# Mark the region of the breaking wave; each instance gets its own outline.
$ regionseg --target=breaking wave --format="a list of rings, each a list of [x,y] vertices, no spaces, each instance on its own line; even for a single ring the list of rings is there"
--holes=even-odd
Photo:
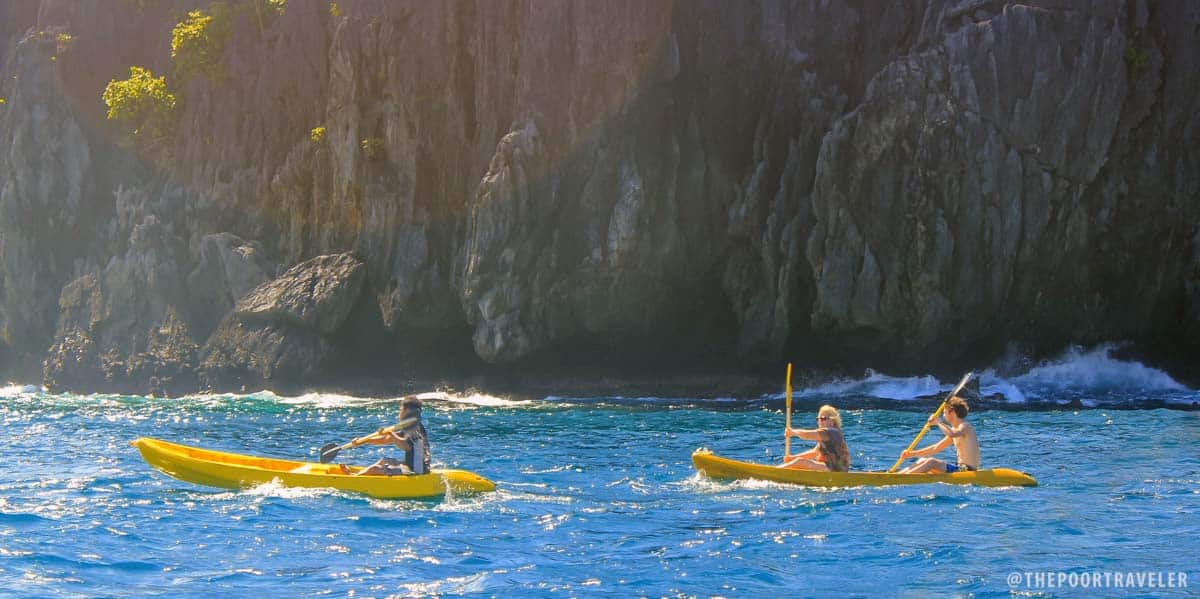
[[[1053,359],[1044,361],[1018,373],[1002,375],[993,367],[978,373],[978,397],[1015,404],[1036,403],[1077,403],[1086,407],[1124,403],[1141,404],[1193,405],[1200,401],[1200,393],[1175,380],[1165,372],[1132,360],[1122,360],[1112,356],[1116,346],[1106,344],[1088,350],[1072,347]],[[869,370],[861,379],[839,380],[808,388],[793,391],[793,397],[814,400],[832,397],[852,397],[898,401],[910,401],[930,398],[950,392],[957,381],[941,381],[932,376],[895,377]],[[772,398],[782,398],[784,394],[775,394]]]

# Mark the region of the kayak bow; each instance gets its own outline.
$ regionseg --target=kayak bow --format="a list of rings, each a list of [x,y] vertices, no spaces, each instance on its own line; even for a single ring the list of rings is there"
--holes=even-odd
[[[276,481],[286,486],[316,488],[326,487],[364,494],[378,498],[420,498],[439,497],[451,492],[488,492],[496,490],[494,483],[472,472],[461,470],[433,470],[430,474],[387,476],[381,475],[351,476],[362,467],[346,466],[348,473],[343,472],[341,465],[304,462],[236,454],[187,446],[145,437],[129,442],[138,449],[147,463],[165,473],[186,482],[232,489],[245,488]]]
[[[908,474],[881,472],[837,472],[785,469],[769,465],[738,461],[718,456],[705,449],[699,449],[693,453],[692,460],[698,472],[715,479],[753,479],[800,485],[830,487],[881,486],[938,483],[972,485],[995,487],[1008,486],[1037,486],[1037,481],[1027,473],[1007,468],[1000,468],[942,474]]]

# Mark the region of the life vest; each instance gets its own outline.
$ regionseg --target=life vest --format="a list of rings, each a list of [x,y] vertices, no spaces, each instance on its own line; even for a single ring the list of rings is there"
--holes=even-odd
[[[405,451],[405,465],[415,474],[425,474],[429,472],[431,459],[428,442],[427,433],[422,423],[418,422],[396,432],[409,442],[411,448]]]

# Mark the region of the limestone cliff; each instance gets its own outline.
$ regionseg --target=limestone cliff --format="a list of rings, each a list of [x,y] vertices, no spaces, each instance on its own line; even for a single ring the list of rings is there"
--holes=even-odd
[[[1190,1],[1117,1],[677,2],[357,1],[131,2],[124,0],[6,0],[0,8],[0,371],[14,377],[38,370],[57,387],[136,386],[154,377],[159,387],[315,384],[345,375],[334,356],[351,331],[375,331],[360,345],[395,377],[422,364],[453,360],[465,371],[490,364],[536,367],[605,363],[617,368],[654,368],[682,363],[755,369],[783,361],[927,371],[988,362],[1013,347],[1036,356],[1076,342],[1128,341],[1186,370],[1200,334],[1200,10]],[[351,254],[362,266],[361,296],[331,303],[353,312],[329,332],[292,322],[264,324],[239,307],[250,290],[296,278],[283,272],[307,259]],[[104,119],[103,86],[128,76],[132,65],[164,75],[177,98],[168,135],[148,144]],[[171,31],[190,9],[223,18],[227,30],[205,70],[189,72],[171,54]],[[239,362],[274,365],[227,376]]]

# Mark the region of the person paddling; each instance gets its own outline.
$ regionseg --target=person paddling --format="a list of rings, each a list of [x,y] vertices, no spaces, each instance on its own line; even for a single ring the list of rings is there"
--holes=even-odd
[[[945,436],[941,441],[921,449],[904,451],[901,455],[902,459],[917,457],[923,458],[900,473],[952,473],[960,471],[977,471],[980,464],[980,451],[975,429],[966,419],[969,409],[968,404],[961,398],[956,396],[949,399],[943,412],[945,423],[935,415],[928,420],[932,424],[936,424]],[[953,444],[957,454],[957,463],[950,463],[931,457],[923,457],[935,455]]]
[[[405,451],[405,458],[403,462],[394,458],[385,457],[355,473],[356,476],[375,475],[427,474],[430,470],[430,454],[427,433],[420,419],[421,400],[414,396],[408,396],[401,401],[400,422],[395,426],[381,431],[362,440],[362,444],[379,445],[395,445]]]
[[[818,429],[785,429],[785,438],[794,437],[817,442],[813,449],[786,457],[780,468],[826,471],[845,472],[849,470],[849,451],[842,434],[842,423],[838,410],[830,405],[824,405],[818,410]]]

